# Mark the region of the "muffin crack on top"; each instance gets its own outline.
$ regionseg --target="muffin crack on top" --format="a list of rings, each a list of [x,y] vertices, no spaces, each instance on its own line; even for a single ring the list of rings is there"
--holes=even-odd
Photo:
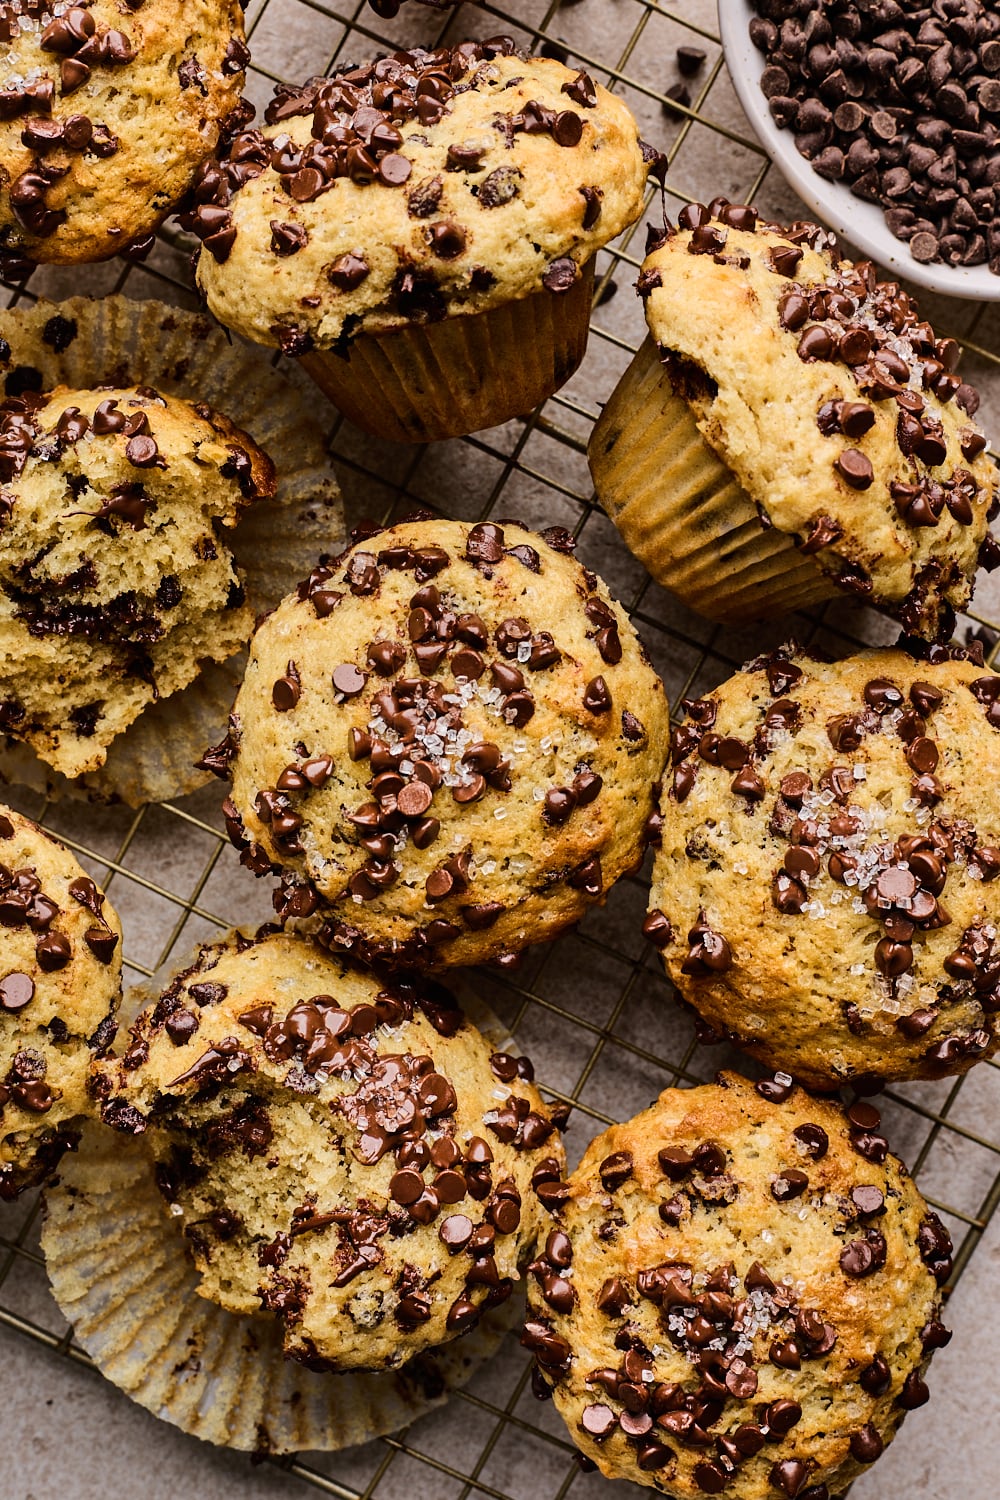
[[[642,857],[669,734],[666,696],[627,617],[595,575],[571,558],[572,538],[557,527],[539,536],[512,522],[469,524],[418,519],[363,536],[341,557],[328,559],[258,629],[227,739],[203,763],[233,781],[225,809],[229,833],[253,873],[283,875],[274,903],[283,920],[306,920],[326,944],[373,959],[433,966],[512,958],[526,944],[552,936],[576,920]]]
[[[8,0],[0,15],[0,262],[7,274],[22,275],[36,263],[69,264],[101,260],[125,251],[141,254],[151,248],[153,231],[183,196],[202,158],[216,147],[222,129],[245,119],[241,90],[249,54],[245,44],[242,6],[235,0],[89,0],[82,4],[53,4],[51,0]]]

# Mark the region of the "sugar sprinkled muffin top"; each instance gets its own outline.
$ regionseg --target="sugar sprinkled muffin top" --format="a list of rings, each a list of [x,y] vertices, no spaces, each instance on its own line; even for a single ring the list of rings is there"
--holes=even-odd
[[[401,52],[294,87],[279,86],[260,126],[236,136],[221,162],[206,161],[195,191],[196,204],[186,221],[204,240],[197,275],[211,310],[223,323],[256,340],[299,355],[314,347],[343,349],[357,332],[377,333],[456,314],[479,312],[545,290],[556,296],[571,289],[592,254],[640,215],[647,163],[628,107],[582,72],[575,73],[554,60],[523,56],[503,37],[431,51]]]
[[[961,1072],[998,1046],[1000,885],[1000,678],[975,659],[953,659],[949,649],[934,647],[922,661],[901,650],[870,651],[832,664],[791,648],[753,662],[711,693],[686,703],[687,718],[673,733],[671,767],[664,781],[661,835],[646,927],[677,987],[709,1023],[763,1060],[820,1087],[857,1077],[910,1078]]]
[[[243,12],[238,0],[87,0],[86,4],[53,4],[51,0],[15,0],[0,7],[0,258],[13,273],[21,262],[79,263],[103,259],[135,246],[149,236],[186,190],[201,159],[215,147],[224,123],[238,108],[248,54],[244,39]]]
[[[113,908],[73,856],[35,824],[11,809],[0,807],[0,1197],[8,1198],[44,1179],[76,1138],[71,1122],[93,1110],[87,1087],[90,1064],[114,1042],[121,989],[121,927]]]
[[[286,1352],[314,1367],[389,1369],[470,1329],[486,1309],[506,1299],[547,1216],[534,1185],[557,1179],[565,1161],[552,1113],[534,1088],[528,1060],[495,1051],[442,987],[427,983],[387,984],[302,939],[270,930],[204,945],[192,965],[172,981],[154,1008],[139,1017],[120,1062],[105,1067],[101,1081],[104,1119],[124,1132],[146,1133],[162,1193],[180,1216],[206,1297],[239,1314],[270,1313],[281,1319]]]
[[[573,538],[556,528],[540,536],[517,525],[416,519],[364,537],[340,557],[328,559],[256,631],[228,740],[205,763],[233,780],[226,811],[231,836],[254,873],[286,872],[276,903],[280,915],[324,922],[325,940],[371,959],[437,965],[503,959],[573,923],[640,859],[669,734],[665,693],[627,617],[597,577],[569,556]]]
[[[274,495],[274,466],[250,438],[209,407],[161,395],[148,386],[9,395],[0,406],[0,730],[28,742],[52,767],[72,777],[103,765],[109,744],[149,704],[178,690],[197,677],[203,660],[225,660],[243,646],[253,625],[240,576],[224,538],[252,500]]]
[[[1000,550],[986,530],[1000,497],[997,475],[974,417],[979,395],[954,372],[960,351],[954,339],[936,337],[908,294],[894,283],[880,282],[871,262],[852,263],[841,256],[832,235],[810,223],[782,226],[759,221],[754,209],[717,200],[683,208],[677,226],[646,259],[637,285],[672,387],[689,402],[703,436],[736,476],[767,526],[795,536],[799,546],[837,585],[897,617],[908,632],[931,639],[950,635],[955,612],[968,602],[977,565],[997,566]]]
[[[907,1413],[929,1399],[924,1376],[930,1353],[951,1337],[939,1322],[940,1285],[951,1272],[951,1240],[877,1130],[879,1112],[863,1101],[848,1113],[784,1084],[723,1074],[714,1086],[667,1090],[651,1109],[599,1135],[563,1188],[558,1223],[529,1279],[529,1317],[523,1341],[535,1353],[540,1393],[550,1390],[574,1441],[608,1477],[628,1478],[681,1500],[721,1493],[743,1500],[782,1496],[829,1500],[879,1456]]]

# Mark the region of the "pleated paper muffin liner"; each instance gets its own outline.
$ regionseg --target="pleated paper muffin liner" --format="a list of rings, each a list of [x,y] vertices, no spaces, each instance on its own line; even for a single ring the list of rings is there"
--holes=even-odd
[[[593,431],[588,455],[597,496],[628,546],[654,578],[704,617],[732,625],[791,612],[836,596],[839,591],[810,558],[801,554],[787,534],[763,527],[754,504],[728,468],[701,435],[687,401],[672,392],[653,340],[647,338],[624,374]]]
[[[53,1294],[77,1339],[105,1377],[154,1415],[207,1442],[253,1452],[335,1451],[396,1431],[445,1401],[489,1358],[520,1318],[519,1296],[488,1312],[470,1334],[417,1356],[399,1371],[316,1373],[284,1357],[279,1323],[266,1317],[240,1317],[204,1299],[179,1225],[154,1184],[151,1157],[141,1137],[131,1140],[90,1121],[84,1128],[78,1152],[63,1159],[57,1179],[46,1191],[42,1247]],[[129,991],[123,1003],[118,1050],[127,1045],[127,1026],[194,957],[190,954]],[[457,988],[466,1015],[499,1051],[512,1048],[510,1033],[467,984]]]
[[[64,1158],[57,1180],[47,1191],[42,1247],[54,1296],[80,1343],[105,1377],[154,1415],[205,1441],[250,1452],[337,1451],[398,1430],[448,1399],[498,1347],[518,1318],[513,1300],[487,1314],[469,1335],[419,1356],[398,1372],[317,1374],[283,1357],[279,1327],[267,1319],[236,1316],[203,1299],[180,1231],[156,1189],[146,1149],[94,1124],[86,1125],[77,1154]]]
[[[98,300],[80,298],[7,309],[0,316],[0,331],[11,346],[13,366],[37,370],[44,390],[59,385],[84,389],[104,385],[145,384],[190,401],[205,401],[250,434],[274,461],[279,475],[276,500],[252,504],[226,540],[246,577],[247,599],[256,615],[269,610],[313,567],[320,552],[340,550],[345,540],[342,501],[326,452],[323,427],[312,414],[316,403],[310,381],[293,368],[275,369],[270,352],[229,336],[206,317],[153,301],[139,302],[117,295]],[[245,652],[222,663],[209,663],[187,688],[149,706],[110,746],[103,769],[71,781],[53,770],[28,745],[10,738],[0,742],[0,780],[16,781],[57,797],[66,795],[138,805],[192,792],[211,778],[193,765],[207,746],[220,740],[245,666]]]
[[[482,313],[448,318],[379,335],[360,335],[350,346],[348,358],[320,350],[298,359],[330,401],[363,431],[399,442],[420,443],[451,438],[497,425],[530,412],[568,380],[583,360],[588,340],[594,269],[590,260],[569,292],[557,295],[544,291]]]

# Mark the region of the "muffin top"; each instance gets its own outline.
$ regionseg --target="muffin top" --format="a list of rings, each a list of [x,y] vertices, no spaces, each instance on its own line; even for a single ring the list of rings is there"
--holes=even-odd
[[[222,537],[253,499],[274,495],[274,466],[248,436],[211,408],[160,395],[148,386],[11,395],[0,406],[0,730],[28,742],[52,767],[72,777],[103,765],[109,744],[147,705],[188,685],[205,659],[224,661],[244,644],[253,625],[240,577]]]
[[[148,1134],[161,1191],[182,1222],[201,1281],[202,1295],[239,1314],[270,1312],[282,1321],[286,1353],[315,1367],[376,1369],[397,1366],[473,1327],[485,1308],[506,1299],[546,1215],[532,1183],[557,1179],[565,1160],[551,1114],[532,1085],[528,1060],[497,1052],[463,1016],[451,994],[434,984],[387,985],[301,938],[265,929],[252,940],[238,934],[202,947],[193,965],[170,984],[153,1010],[139,1017],[121,1062],[105,1068],[103,1118],[120,1131]]]
[[[930,639],[951,635],[953,612],[968,603],[977,565],[997,566],[1000,552],[986,530],[1000,487],[983,435],[973,420],[979,396],[953,372],[961,351],[953,339],[936,338],[907,293],[893,283],[879,282],[872,263],[843,260],[831,235],[814,224],[760,224],[754,210],[718,199],[708,208],[696,203],[682,210],[678,226],[646,260],[637,285],[673,391],[687,399],[704,438],[730,468],[758,509],[762,524],[792,535],[834,583],[898,618],[907,632]]]
[[[529,1280],[529,1318],[523,1342],[536,1353],[537,1371],[579,1447],[610,1477],[624,1477],[679,1498],[722,1493],[736,1500],[771,1500],[777,1495],[828,1500],[878,1457],[907,1412],[929,1399],[923,1376],[929,1354],[951,1337],[938,1321],[938,1286],[950,1273],[951,1240],[881,1136],[873,1135],[879,1112],[863,1102],[849,1112],[783,1085],[721,1074],[716,1085],[664,1092],[651,1109],[597,1137],[569,1181],[560,1220]]]
[[[254,873],[287,872],[276,905],[282,917],[307,917],[323,902],[324,940],[373,958],[433,965],[470,963],[509,954],[564,929],[639,861],[670,732],[664,691],[625,613],[595,576],[567,555],[573,539],[556,527],[540,537],[518,525],[416,519],[366,536],[338,558],[330,558],[257,629],[227,742],[205,761],[223,774],[231,761],[232,795],[225,807],[230,834]]]
[[[830,664],[790,647],[749,664],[710,695],[685,703],[687,719],[675,730],[662,804],[662,832],[645,931],[660,949],[671,980],[712,1026],[766,1062],[820,1087],[856,1077],[898,1079],[959,1073],[997,1047],[996,1013],[1000,1010],[1000,802],[1000,678],[975,659],[954,659],[945,648],[931,648],[927,661],[898,650],[870,651]]]
[[[296,87],[278,86],[261,127],[236,136],[221,162],[206,161],[195,189],[196,206],[185,221],[204,241],[197,277],[211,310],[224,324],[259,342],[299,355],[314,347],[344,349],[354,334],[382,332],[453,315],[477,313],[544,290],[557,296],[571,289],[587,259],[640,215],[646,171],[636,123],[625,105],[589,78],[553,60],[523,56],[503,37],[431,51],[400,52]]]
[[[0,256],[10,262],[82,263],[111,257],[146,238],[185,192],[201,159],[215,148],[223,122],[239,107],[248,55],[244,40],[243,12],[238,0],[100,0],[54,5],[51,0],[11,0],[0,13]]]
[[[75,1136],[67,1124],[89,1111],[87,1084],[89,1065],[114,1041],[121,988],[121,930],[117,914],[74,857],[32,822],[9,808],[0,806],[0,1198],[10,1198],[46,1177]]]

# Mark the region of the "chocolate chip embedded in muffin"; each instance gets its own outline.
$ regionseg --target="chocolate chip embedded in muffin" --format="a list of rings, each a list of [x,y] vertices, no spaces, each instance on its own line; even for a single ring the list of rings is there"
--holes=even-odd
[[[240,576],[224,538],[250,503],[274,494],[275,477],[272,463],[247,435],[209,407],[162,396],[150,387],[107,388],[9,396],[0,406],[0,728],[25,741],[55,769],[71,777],[104,765],[108,745],[151,703],[184,687],[197,676],[204,661],[223,661],[242,647],[253,625]]]
[[[113,1043],[121,991],[121,927],[111,904],[70,853],[29,820],[9,808],[0,808],[0,1198],[9,1198],[45,1179],[79,1136],[73,1124],[94,1108],[89,1096],[88,1068]]]
[[[575,922],[641,859],[669,734],[665,694],[626,616],[595,577],[566,554],[573,540],[557,529],[539,536],[513,524],[417,520],[367,535],[339,557],[327,559],[258,629],[235,710],[234,733],[221,758],[231,762],[232,794],[225,808],[230,835],[254,873],[284,875],[275,903],[281,918],[313,917],[333,948],[421,967],[503,959]],[[294,704],[288,688],[291,660],[299,683]]]
[[[762,1060],[820,1088],[855,1078],[905,1079],[963,1072],[998,1046],[996,1016],[1000,1008],[1000,820],[994,789],[1000,769],[1000,680],[971,655],[936,647],[915,656],[901,650],[870,651],[830,664],[790,647],[751,663],[711,694],[684,704],[688,717],[674,730],[661,807],[662,823],[646,929],[679,991],[710,1025]],[[748,799],[742,779],[750,767],[760,794]]]
[[[0,15],[0,46],[4,47],[5,81],[0,92],[0,158],[4,187],[0,200],[0,261],[10,273],[33,263],[82,263],[145,247],[147,239],[188,188],[198,166],[228,123],[239,123],[244,70],[248,62],[242,7],[234,0],[203,0],[195,7],[178,7],[174,0],[150,0],[123,6],[115,0],[88,0],[87,5],[55,7],[30,0]]]
[[[939,1321],[942,1285],[951,1271],[949,1236],[894,1155],[860,1155],[857,1126],[839,1108],[787,1086],[774,1091],[724,1073],[716,1085],[666,1091],[652,1108],[596,1138],[564,1186],[555,1231],[530,1269],[528,1319],[521,1342],[535,1354],[536,1394],[552,1396],[575,1444],[604,1474],[681,1496],[837,1495],[890,1442],[905,1414],[929,1396],[924,1379],[929,1355],[951,1337]],[[625,1157],[630,1170],[608,1169]]]
[[[527,1059],[511,1059],[513,1070],[491,1067],[493,1049],[440,986],[418,981],[386,983],[297,937],[269,930],[250,940],[237,934],[201,948],[194,964],[170,983],[154,1008],[138,1019],[121,1060],[105,1065],[102,1078],[105,1120],[117,1129],[147,1134],[161,1191],[183,1227],[206,1297],[239,1314],[270,1314],[280,1320],[287,1354],[317,1369],[390,1369],[463,1333],[510,1294],[537,1237],[550,1223],[533,1181],[557,1179],[565,1160],[553,1116],[532,1084]]]

